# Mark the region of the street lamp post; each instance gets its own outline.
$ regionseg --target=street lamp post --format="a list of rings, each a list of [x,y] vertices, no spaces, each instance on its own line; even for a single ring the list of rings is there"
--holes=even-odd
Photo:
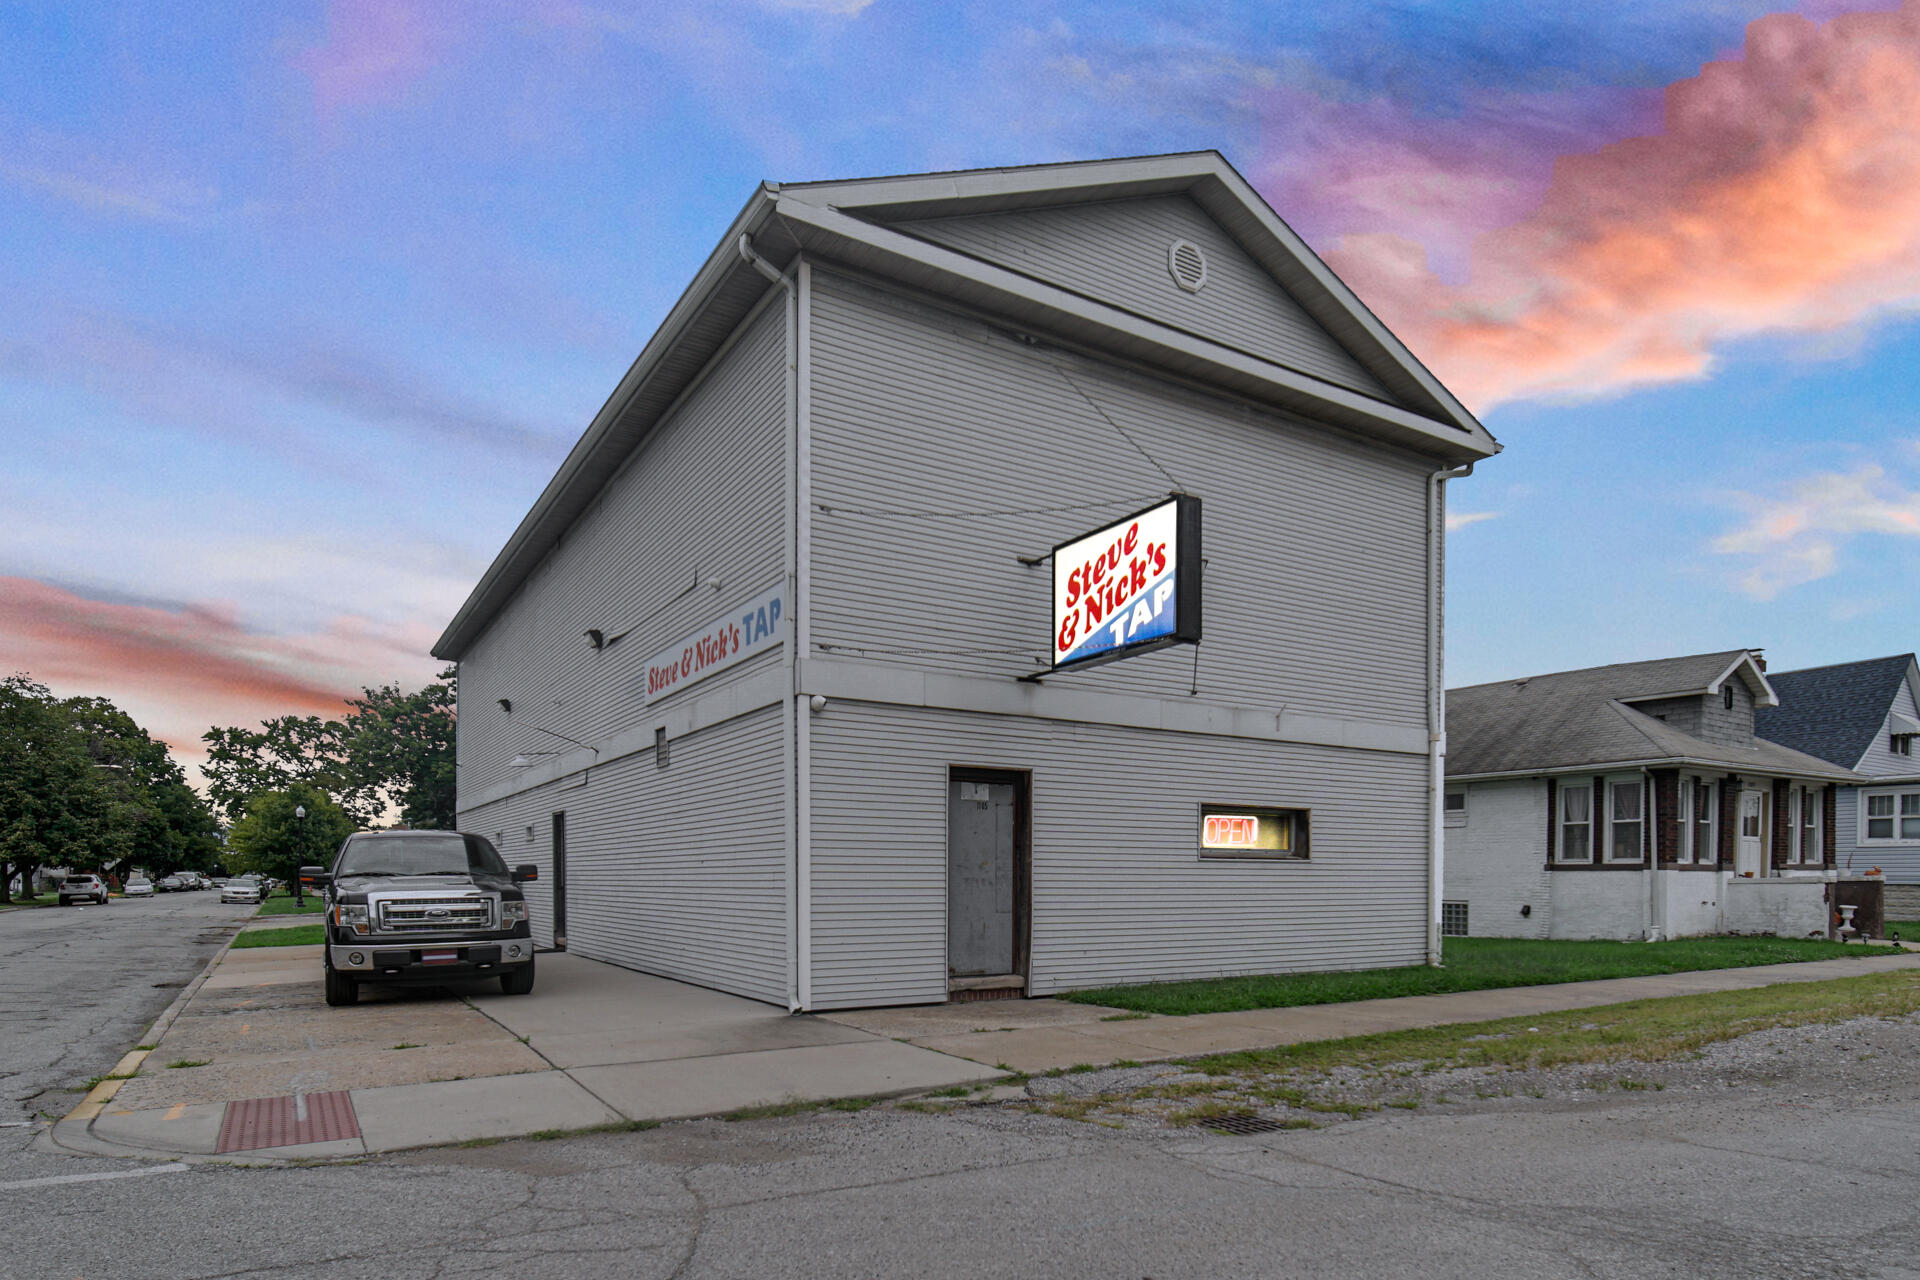
[[[307,812],[304,805],[296,805],[294,813],[298,825],[299,865],[305,865],[305,836],[304,831]],[[304,906],[303,881],[296,867],[294,882],[296,905]]]

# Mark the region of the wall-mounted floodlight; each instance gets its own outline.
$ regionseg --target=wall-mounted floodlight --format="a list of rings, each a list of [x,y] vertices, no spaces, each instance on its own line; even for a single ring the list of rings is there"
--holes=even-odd
[[[605,643],[605,638],[603,633],[600,629],[590,628],[583,633],[591,648],[597,651],[603,648]]]
[[[512,703],[510,699],[504,698],[500,698],[497,702],[501,710],[506,713],[511,713],[512,709]]]

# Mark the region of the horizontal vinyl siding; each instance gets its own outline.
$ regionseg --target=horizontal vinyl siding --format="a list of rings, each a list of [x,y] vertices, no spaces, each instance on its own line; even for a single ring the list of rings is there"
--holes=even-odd
[[[1859,772],[1872,776],[1907,776],[1920,772],[1920,756],[1895,754],[1890,748],[1891,719],[1890,715],[1883,723],[1858,763],[1850,766]],[[1889,712],[1897,712],[1912,720],[1920,720],[1920,711],[1906,682],[1902,680],[1890,705]]]
[[[592,770],[586,788],[552,784],[461,815],[462,827],[483,834],[506,833],[503,851],[511,862],[536,862],[543,877],[529,888],[537,941],[552,945],[551,813],[567,812],[569,952],[773,1003],[785,1004],[790,951],[782,707],[774,706],[674,740],[667,769],[659,769],[650,750]]]
[[[786,370],[784,309],[770,306],[608,487],[465,653],[460,664],[459,783],[463,796],[515,776],[509,762],[518,751],[569,751],[568,745],[533,726],[593,745],[648,718],[642,695],[645,664],[656,652],[782,580],[784,572]],[[777,650],[748,660],[691,688],[704,692],[750,676],[782,661]],[[597,652],[582,638],[590,627],[623,639]],[[511,715],[498,710],[500,697],[514,703]]]
[[[1032,770],[1033,858],[1032,992],[1237,973],[1341,969],[1418,964],[1425,956],[1427,891],[1425,762],[1421,757],[839,701],[809,720],[812,757],[811,879],[813,996],[818,1008],[946,1000],[946,769],[957,765]],[[1312,809],[1312,859],[1305,862],[1202,861],[1196,857],[1198,806],[1205,802],[1298,806]]]
[[[1209,216],[1187,196],[1176,195],[1057,208],[908,222],[896,229],[1338,385],[1390,402],[1390,394]],[[1199,247],[1207,258],[1207,282],[1198,293],[1189,293],[1176,286],[1168,268],[1170,246],[1182,238]]]
[[[966,319],[920,306],[821,271],[812,289],[812,638],[827,654],[1009,678],[1030,672],[1048,659],[1050,570],[1018,563],[1153,501],[1171,487],[1142,448],[1204,502],[1205,639],[1198,656],[1197,695],[1211,701],[1414,725],[1424,725],[1425,471],[1417,460],[1301,423],[1058,353],[1033,350]],[[1180,698],[1195,692],[1195,652],[1183,647],[1060,678],[1075,688]],[[1110,501],[1094,509],[955,517],[928,513],[1024,511]]]
[[[1842,786],[1836,792],[1836,867],[1844,872],[1862,873],[1876,866],[1882,870],[1889,883],[1920,884],[1920,846],[1862,845],[1859,841],[1860,788]]]

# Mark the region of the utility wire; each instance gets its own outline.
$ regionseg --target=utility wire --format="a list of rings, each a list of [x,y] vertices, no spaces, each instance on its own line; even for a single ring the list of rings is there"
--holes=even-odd
[[[1083,400],[1164,477],[1175,492],[1184,493],[1185,489],[1162,464],[1110,416],[1068,373],[1065,368],[1057,364],[1051,364],[1052,368],[1080,395]]]
[[[1125,497],[1086,503],[1033,508],[956,511],[945,511],[922,509],[872,509],[848,507],[822,502],[814,504],[821,513],[882,518],[945,518],[960,519],[1047,514],[1087,510],[1149,502],[1162,495],[1151,494],[1134,497]]]

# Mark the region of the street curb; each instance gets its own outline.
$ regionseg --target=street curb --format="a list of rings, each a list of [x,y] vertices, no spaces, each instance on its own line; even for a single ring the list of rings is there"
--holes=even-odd
[[[123,1055],[111,1073],[114,1078],[103,1079],[70,1111],[36,1136],[35,1146],[67,1153],[170,1161],[191,1158],[108,1142],[91,1133],[92,1123],[128,1077],[135,1074],[153,1050],[134,1049]],[[157,1045],[180,1013],[204,985],[246,926],[244,922],[145,1031],[136,1043]]]

